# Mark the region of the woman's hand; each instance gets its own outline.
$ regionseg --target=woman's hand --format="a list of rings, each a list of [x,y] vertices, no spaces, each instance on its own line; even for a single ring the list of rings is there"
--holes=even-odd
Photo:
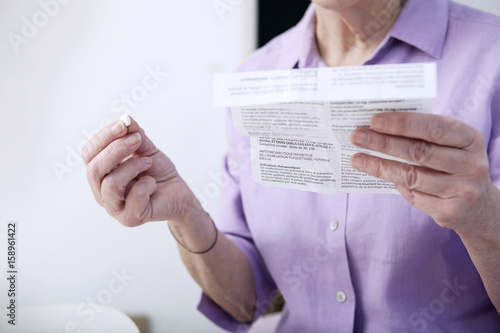
[[[388,160],[365,154],[355,154],[351,161],[354,169],[395,183],[399,191],[410,204],[429,215],[441,226],[465,232],[483,227],[495,220],[491,217],[492,207],[498,204],[498,190],[490,180],[488,158],[482,134],[474,128],[455,119],[437,115],[394,112],[375,115],[371,120],[370,129],[356,129],[351,136],[351,141],[357,146],[405,159],[418,165],[407,164]]]
[[[174,165],[168,157],[158,149],[146,135],[143,129],[131,118],[131,124],[128,128],[120,121],[114,122],[97,133],[86,145],[82,151],[82,156],[87,168],[87,178],[95,198],[98,203],[105,208],[107,212],[125,226],[137,226],[149,221],[167,220],[181,221],[191,209],[201,209],[197,200],[186,184],[179,175]]]

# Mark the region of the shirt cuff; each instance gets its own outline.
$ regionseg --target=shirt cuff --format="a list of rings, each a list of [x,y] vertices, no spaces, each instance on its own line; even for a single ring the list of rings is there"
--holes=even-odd
[[[253,244],[247,239],[229,234],[225,234],[229,239],[234,242],[245,255],[251,267],[257,295],[257,299],[254,318],[251,323],[241,323],[236,320],[228,313],[219,306],[204,293],[203,293],[197,309],[201,312],[216,325],[228,331],[241,333],[246,332],[251,328],[252,323],[256,321],[272,302],[277,290],[274,282],[268,271],[260,254]]]

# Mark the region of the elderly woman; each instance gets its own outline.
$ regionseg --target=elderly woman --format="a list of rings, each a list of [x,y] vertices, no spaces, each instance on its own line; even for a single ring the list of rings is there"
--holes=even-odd
[[[438,95],[431,114],[382,113],[372,118],[370,128],[357,129],[351,136],[353,144],[408,160],[417,164],[404,164],[364,154],[355,154],[351,163],[358,170],[395,183],[402,196],[375,194],[322,194],[262,186],[251,180],[249,138],[239,136],[229,121],[228,128],[229,146],[224,171],[225,184],[219,212],[214,224],[165,154],[158,150],[135,121],[128,128],[119,121],[102,130],[88,143],[83,152],[89,181],[96,199],[109,213],[124,225],[135,226],[151,221],[168,221],[185,265],[204,292],[199,309],[221,327],[234,332],[245,331],[272,303],[278,289],[286,302],[277,332],[500,332],[500,128],[500,18],[444,0],[315,0],[298,25],[281,35],[253,54],[239,70],[243,71],[424,62],[436,62],[438,70]]]

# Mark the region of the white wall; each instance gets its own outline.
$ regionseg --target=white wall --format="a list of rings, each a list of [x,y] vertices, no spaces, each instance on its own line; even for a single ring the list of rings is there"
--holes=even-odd
[[[104,119],[115,120],[119,114],[112,111],[111,103],[136,88],[147,74],[146,68],[159,68],[170,75],[131,112],[160,147],[176,162],[178,168],[190,185],[204,194],[206,185],[214,183],[210,175],[218,170],[225,147],[223,111],[212,107],[212,73],[234,70],[249,54],[255,43],[255,0],[246,0],[219,18],[214,8],[214,1],[94,0],[74,0],[60,7],[56,15],[16,52],[7,37],[9,33],[21,34],[24,17],[30,20],[41,10],[37,0],[12,1],[0,0],[0,89],[1,112],[0,127],[1,175],[0,206],[0,233],[5,233],[8,220],[18,221],[20,275],[19,286],[19,305],[30,305],[67,302],[79,303],[95,297],[106,288],[114,270],[124,269],[135,278],[122,292],[114,296],[109,305],[130,314],[146,314],[152,321],[153,332],[208,332],[214,328],[196,309],[200,290],[189,276],[178,257],[175,243],[164,223],[152,223],[139,228],[126,229],[109,217],[94,201],[85,179],[85,168],[72,154],[85,139],[85,132],[92,132]],[[497,0],[461,1],[500,14],[500,4]],[[53,167],[54,163],[65,165],[72,171],[57,177]],[[217,200],[210,200],[208,210],[214,212]],[[4,272],[5,259],[0,259],[0,266]],[[75,317],[84,327],[83,317]],[[224,3],[238,3],[234,1],[220,0]]]
[[[135,278],[109,305],[130,314],[146,314],[152,321],[153,332],[206,332],[214,328],[196,309],[200,292],[179,259],[176,246],[165,223],[152,223],[139,228],[127,229],[111,218],[94,201],[86,181],[84,165],[68,151],[77,151],[79,143],[86,139],[82,131],[93,131],[103,119],[116,120],[120,114],[112,111],[111,103],[124,93],[129,94],[147,75],[146,67],[167,71],[170,75],[131,112],[161,149],[171,157],[189,184],[203,192],[203,187],[211,181],[210,173],[219,170],[225,147],[224,110],[212,108],[212,73],[233,71],[251,52],[255,44],[255,1],[242,1],[220,17],[214,8],[214,1],[94,0],[73,0],[59,8],[57,13],[25,44],[19,44],[17,53],[7,37],[10,32],[22,35],[23,17],[31,19],[41,10],[38,0],[9,1],[0,0],[0,136],[1,148],[0,233],[5,233],[8,219],[19,222],[19,305],[86,301],[90,297],[95,298],[113,277],[112,271],[124,269]],[[54,162],[66,165],[71,171],[58,178],[53,169]],[[1,288],[0,302],[3,308],[5,288]],[[0,266],[5,271],[4,251]],[[76,319],[85,327],[84,316]],[[212,212],[216,202],[210,201],[209,208]],[[238,2],[222,0],[218,2],[234,4]]]
[[[488,11],[500,16],[500,2],[497,0],[455,0],[456,2],[464,4],[473,7],[477,8],[481,10]]]

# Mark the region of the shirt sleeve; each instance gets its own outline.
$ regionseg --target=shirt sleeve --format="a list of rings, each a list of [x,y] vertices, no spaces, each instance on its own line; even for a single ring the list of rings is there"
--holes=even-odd
[[[232,123],[230,111],[228,109],[227,123],[228,151],[225,157],[221,177],[223,186],[215,222],[220,231],[224,233],[245,255],[251,267],[257,295],[255,315],[252,323],[266,310],[276,292],[276,286],[254,242],[246,221],[240,188],[240,180],[241,176],[250,172],[250,138],[240,136],[236,131]],[[252,325],[238,322],[228,313],[220,307],[203,292],[198,308],[202,313],[218,326],[232,332],[247,332]]]

